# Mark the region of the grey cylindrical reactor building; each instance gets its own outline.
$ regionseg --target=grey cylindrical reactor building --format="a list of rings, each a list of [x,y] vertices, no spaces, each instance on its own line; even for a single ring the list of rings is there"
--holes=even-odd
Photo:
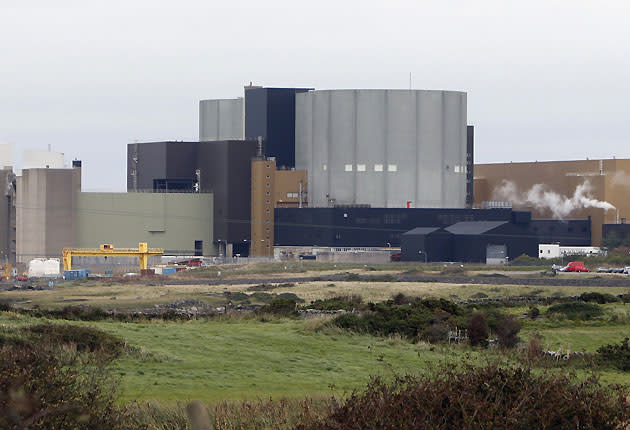
[[[323,90],[296,94],[296,168],[308,170],[309,205],[317,207],[348,204],[353,205],[363,204],[375,207],[407,207],[464,208],[466,203],[467,96],[465,92],[412,90]]]

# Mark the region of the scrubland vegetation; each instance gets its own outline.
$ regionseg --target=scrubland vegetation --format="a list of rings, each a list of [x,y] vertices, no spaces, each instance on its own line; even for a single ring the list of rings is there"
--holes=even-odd
[[[449,428],[628,428],[629,422],[630,338],[630,288],[412,283],[387,281],[385,272],[378,280],[313,281],[300,284],[284,282],[218,286],[217,296],[241,309],[189,313],[166,307],[159,312],[139,312],[123,307],[46,305],[22,302],[10,294],[0,308],[0,428],[153,429],[191,429],[196,404],[211,429],[256,429]],[[88,284],[60,287],[66,297],[74,288],[103,295],[107,288],[123,291],[129,286]],[[39,293],[52,294],[33,290],[30,301]],[[164,293],[169,286],[154,286]]]

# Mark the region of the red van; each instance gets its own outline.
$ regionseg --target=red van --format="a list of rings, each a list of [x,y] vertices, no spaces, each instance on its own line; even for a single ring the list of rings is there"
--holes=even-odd
[[[591,271],[589,269],[585,267],[584,262],[578,261],[574,262],[569,262],[564,271],[569,272],[587,272]]]

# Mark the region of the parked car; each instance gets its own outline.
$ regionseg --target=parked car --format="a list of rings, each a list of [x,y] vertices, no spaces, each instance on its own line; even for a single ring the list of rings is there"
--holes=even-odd
[[[566,267],[564,271],[569,272],[587,272],[591,271],[589,269],[585,267],[584,262],[578,261],[574,261],[576,262],[570,262]]]
[[[613,270],[615,269],[611,268],[600,267],[595,271],[598,273],[613,273]]]
[[[623,271],[624,274],[630,274],[630,267],[625,267]]]
[[[611,273],[625,273],[625,268],[613,268],[613,272]]]

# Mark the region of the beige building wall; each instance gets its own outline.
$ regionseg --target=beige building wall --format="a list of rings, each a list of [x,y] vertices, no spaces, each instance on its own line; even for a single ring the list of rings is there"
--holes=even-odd
[[[139,242],[147,242],[151,248],[163,248],[167,254],[184,255],[195,255],[195,241],[201,241],[203,255],[207,256],[216,255],[217,250],[213,242],[213,195],[208,193],[80,193],[78,199],[77,247],[95,248],[104,243],[112,244],[116,247],[137,247]]]
[[[49,257],[60,257],[63,247],[75,246],[76,242],[77,212],[77,201],[81,186],[81,167],[75,167],[68,169],[38,168],[22,170],[22,175],[17,178],[16,213],[16,247],[17,261],[26,263],[34,258]]]
[[[256,257],[273,257],[274,253],[273,245],[274,241],[274,207],[307,207],[306,170],[276,170],[276,163],[273,158],[253,160],[251,166],[252,170],[251,221],[251,242],[250,255]]]
[[[602,224],[621,222],[625,219],[630,223],[630,159],[608,159],[606,160],[590,160],[512,163],[475,164],[474,195],[475,206],[480,206],[483,202],[497,200],[496,190],[501,186],[504,180],[513,181],[519,193],[525,192],[537,184],[544,184],[551,190],[561,195],[569,197],[573,196],[577,187],[587,181],[591,184],[593,198],[615,205],[616,210],[606,210],[598,208],[587,208],[577,209],[569,214],[567,218],[585,218],[590,216],[592,220],[592,242],[595,246],[601,244],[602,234]],[[535,218],[552,218],[552,212],[548,209],[520,205],[513,202],[513,208],[531,210]]]

